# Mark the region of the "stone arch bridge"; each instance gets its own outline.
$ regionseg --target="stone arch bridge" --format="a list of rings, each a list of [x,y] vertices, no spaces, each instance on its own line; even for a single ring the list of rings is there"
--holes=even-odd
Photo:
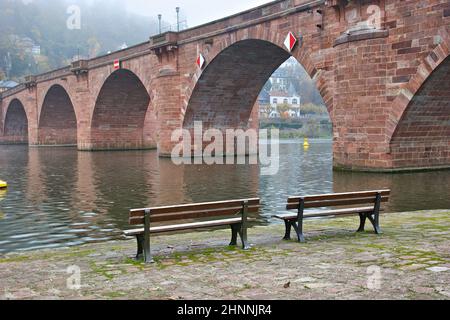
[[[171,140],[172,131],[181,128],[192,128],[194,121],[203,121],[205,128],[258,128],[257,96],[272,72],[293,55],[316,82],[332,119],[334,135],[334,163],[336,167],[357,170],[380,170],[384,171],[450,167],[450,2],[446,0],[283,0],[270,3],[214,22],[177,33],[171,32],[152,37],[149,41],[105,56],[74,62],[69,66],[43,74],[26,77],[26,82],[1,94],[0,106],[0,142],[5,143],[26,143],[32,146],[52,146],[77,145],[79,150],[117,150],[157,148],[162,156],[170,154],[174,144]],[[283,44],[290,31],[298,41],[291,51]],[[200,67],[195,63],[200,55],[205,59],[204,66]]]

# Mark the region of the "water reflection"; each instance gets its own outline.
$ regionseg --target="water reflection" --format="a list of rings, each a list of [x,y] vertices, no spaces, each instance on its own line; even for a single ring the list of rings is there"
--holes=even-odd
[[[359,190],[372,189],[382,187],[388,188],[392,190],[392,196],[388,208],[391,212],[402,211],[411,211],[425,209],[446,209],[450,208],[450,171],[445,171],[419,172],[418,173],[386,174],[360,173],[338,172],[334,172],[334,188],[336,192],[351,190]]]
[[[287,196],[292,195],[388,188],[392,188],[392,199],[387,210],[394,211],[450,208],[450,171],[394,175],[339,172],[332,171],[332,146],[330,141],[314,141],[308,150],[304,149],[301,142],[288,142],[280,144],[280,172],[274,176],[260,176],[260,167],[255,165],[214,166],[192,165],[175,166],[170,159],[159,159],[156,152],[148,151],[83,153],[71,148],[31,148],[16,146],[0,146],[0,178],[9,182],[8,192],[0,190],[0,253],[12,251],[75,245],[117,238],[123,229],[128,227],[128,212],[129,208],[232,199],[257,196],[262,198],[263,206],[260,222],[272,223],[271,215],[284,210],[283,205]]]
[[[0,189],[0,204],[2,201],[6,196],[7,190],[5,189]],[[4,219],[5,217],[5,215],[1,209],[0,210],[0,221]]]

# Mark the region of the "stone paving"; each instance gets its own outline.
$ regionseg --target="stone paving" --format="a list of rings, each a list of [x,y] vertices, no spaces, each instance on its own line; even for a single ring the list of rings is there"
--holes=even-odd
[[[132,259],[135,252],[135,240],[130,240],[86,245],[79,247],[48,250],[0,256],[0,299],[265,299],[450,299],[450,210],[387,214],[382,216],[383,235],[377,236],[370,232],[360,234],[354,233],[359,221],[357,217],[328,220],[310,220],[305,223],[307,244],[282,241],[285,226],[279,225],[252,228],[249,232],[249,238],[254,247],[248,251],[223,246],[229,242],[229,230],[160,236],[151,239],[157,263],[147,266]],[[77,290],[75,278],[78,266],[80,272],[81,287]]]

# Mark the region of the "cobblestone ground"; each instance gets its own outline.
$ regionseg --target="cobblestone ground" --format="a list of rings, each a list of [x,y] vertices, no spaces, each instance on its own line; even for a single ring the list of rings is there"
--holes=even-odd
[[[42,251],[20,254],[13,254],[0,257],[0,298],[5,299],[450,299],[450,210],[387,214],[382,217],[383,235],[377,236],[370,232],[359,234],[354,233],[360,219],[356,217],[328,220],[307,221],[305,225],[307,244],[281,241],[285,228],[281,225],[251,228],[249,238],[253,246],[251,250],[245,251],[224,246],[229,240],[229,230],[154,237],[152,245],[157,262],[149,267],[130,258],[135,254],[135,240],[93,244],[74,248]],[[81,271],[81,286],[79,290],[68,289],[67,283],[72,283],[66,268],[77,265]]]

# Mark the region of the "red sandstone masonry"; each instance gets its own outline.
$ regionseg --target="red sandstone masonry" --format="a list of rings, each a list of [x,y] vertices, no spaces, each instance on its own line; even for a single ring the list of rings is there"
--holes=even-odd
[[[64,88],[58,85],[54,85],[48,92],[44,100],[39,120],[38,145],[77,145],[77,121],[73,105],[67,93]]]
[[[346,6],[339,0],[330,0],[327,5],[316,2],[315,7],[307,8],[305,0],[275,2],[177,34],[170,34],[150,41],[115,53],[88,61],[86,74],[74,75],[68,67],[36,77],[36,83],[29,88],[23,86],[3,94],[1,104],[0,141],[26,139],[24,120],[10,110],[14,99],[22,103],[27,118],[29,144],[59,144],[55,137],[63,137],[61,144],[74,142],[73,113],[76,119],[77,144],[80,150],[158,147],[161,155],[169,154],[174,144],[170,140],[173,130],[191,126],[194,120],[203,120],[207,127],[230,128],[257,128],[257,112],[254,104],[258,91],[273,70],[289,56],[282,43],[289,31],[302,35],[302,46],[297,46],[292,53],[314,79],[330,113],[334,130],[334,161],[336,166],[357,169],[386,169],[449,166],[450,162],[449,108],[446,84],[450,82],[448,70],[450,47],[450,3],[446,0],[390,0],[354,1]],[[368,18],[367,7],[373,3],[382,9],[382,30],[376,32],[345,35],[345,31]],[[117,78],[117,87],[109,85],[115,74],[112,65],[113,59],[121,59],[123,68],[136,76],[130,84],[125,76]],[[206,67],[201,71],[194,63],[199,52],[206,58]],[[65,90],[52,97],[52,89],[56,84]],[[57,105],[63,106],[59,113],[48,112]],[[69,97],[74,112],[69,107],[65,94]],[[12,132],[10,137],[5,136],[5,128]],[[60,125],[51,122],[58,119]]]

